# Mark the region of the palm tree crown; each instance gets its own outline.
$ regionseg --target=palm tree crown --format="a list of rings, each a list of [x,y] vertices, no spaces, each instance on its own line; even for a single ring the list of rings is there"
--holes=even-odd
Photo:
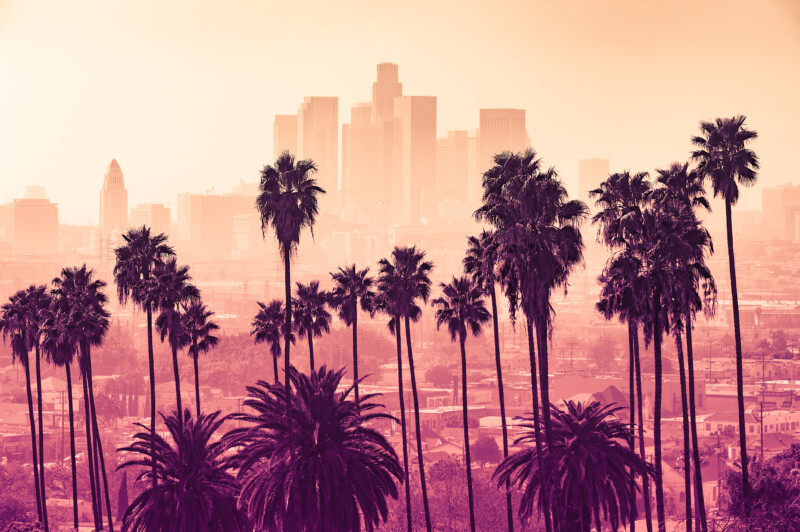
[[[189,356],[196,358],[202,353],[206,353],[215,347],[219,340],[213,333],[219,329],[219,326],[210,318],[215,314],[210,310],[199,300],[195,300],[183,305],[183,311],[182,315],[185,329],[189,337],[190,341],[188,351]]]
[[[294,327],[295,331],[301,336],[306,336],[310,334],[316,337],[321,337],[323,333],[330,333],[330,327],[331,315],[326,308],[329,297],[328,292],[319,290],[319,281],[314,280],[307,284],[297,283],[296,296],[292,299]]]
[[[230,432],[229,443],[236,453],[234,459],[242,489],[239,503],[259,530],[278,531],[288,522],[293,530],[304,531],[358,530],[361,525],[370,532],[388,516],[387,497],[397,498],[397,482],[403,475],[395,451],[382,435],[370,426],[372,421],[392,416],[372,411],[380,406],[371,402],[375,395],[362,396],[358,401],[349,399],[352,386],[340,392],[338,389],[344,370],[334,372],[323,367],[309,376],[292,369],[290,376],[294,390],[289,398],[290,406],[287,417],[285,387],[260,381],[257,385],[248,387],[249,398],[244,404],[254,412],[235,416],[250,426]],[[294,476],[290,453],[294,453]]]
[[[365,312],[372,312],[375,294],[372,288],[374,280],[368,273],[369,267],[357,271],[355,263],[347,268],[339,267],[338,272],[330,273],[335,285],[330,294],[329,304],[332,308],[337,310],[337,315],[347,326],[351,326],[357,318],[358,306]]]
[[[380,272],[379,285],[384,293],[388,294],[393,300],[392,307],[398,312],[401,317],[407,317],[414,321],[418,320],[421,315],[421,309],[416,302],[419,298],[426,304],[430,296],[431,282],[429,275],[433,268],[433,262],[425,260],[425,252],[414,246],[408,247],[394,247],[391,260],[384,258],[379,262]]]
[[[432,304],[438,308],[436,312],[437,326],[446,325],[453,341],[466,339],[468,331],[477,336],[481,333],[483,324],[492,318],[485,306],[483,291],[466,276],[456,278],[455,276],[449,284],[441,283],[442,290],[442,296],[433,300]]]
[[[124,244],[115,249],[116,259],[114,270],[115,281],[120,302],[124,304],[130,297],[137,306],[144,309],[153,296],[142,281],[151,277],[152,272],[156,265],[162,263],[175,254],[171,246],[166,244],[167,238],[164,234],[151,235],[150,228],[143,226],[139,228],[133,228],[122,236]]]

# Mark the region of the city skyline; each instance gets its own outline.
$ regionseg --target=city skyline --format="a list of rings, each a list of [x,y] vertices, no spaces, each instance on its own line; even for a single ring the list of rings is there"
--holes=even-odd
[[[787,1],[744,3],[677,4],[673,10],[619,1],[611,7],[502,4],[491,12],[477,6],[459,11],[450,3],[437,4],[428,18],[418,3],[398,12],[388,7],[360,5],[369,20],[383,21],[378,32],[358,14],[346,17],[324,4],[308,10],[319,29],[316,42],[331,42],[327,50],[303,42],[281,54],[267,53],[279,42],[287,42],[287,27],[265,35],[259,22],[269,20],[264,9],[240,6],[218,13],[218,8],[203,5],[190,15],[177,6],[164,17],[148,17],[152,4],[135,10],[122,5],[97,7],[91,21],[79,18],[82,11],[53,4],[45,13],[11,1],[0,10],[0,65],[14,82],[0,106],[3,155],[0,159],[0,203],[22,196],[25,185],[44,185],[65,223],[98,223],[97,211],[86,198],[72,197],[77,185],[95,188],[95,176],[115,157],[125,169],[131,204],[173,202],[180,192],[227,191],[241,181],[255,181],[262,166],[272,161],[274,115],[294,113],[305,95],[338,96],[340,128],[354,104],[370,100],[375,64],[388,61],[400,65],[403,93],[437,96],[437,139],[452,131],[476,128],[480,108],[523,108],[532,144],[548,163],[556,166],[569,186],[576,184],[578,159],[598,157],[610,159],[612,169],[651,170],[688,157],[688,140],[700,120],[742,112],[759,132],[764,179],[743,200],[749,209],[760,204],[760,187],[798,182],[798,166],[791,156],[793,125],[800,116],[800,104],[793,95],[800,76],[800,19],[797,8]],[[416,23],[420,41],[410,46],[402,39],[403,27]],[[294,17],[297,7],[283,6],[268,16]],[[535,32],[517,31],[534,16],[538,24]],[[436,21],[457,12],[455,25],[437,25]],[[743,69],[734,84],[729,78],[731,68]],[[747,21],[747,32],[728,32]],[[278,71],[283,75],[279,84],[270,77]],[[87,48],[93,42],[104,42],[103,47]]]

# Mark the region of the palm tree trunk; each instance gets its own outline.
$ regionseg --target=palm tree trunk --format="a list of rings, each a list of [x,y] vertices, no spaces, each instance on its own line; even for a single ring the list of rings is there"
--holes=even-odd
[[[98,453],[100,462],[99,469],[103,480],[104,494],[106,502],[106,508],[109,525],[109,530],[113,532],[113,521],[111,511],[111,506],[109,494],[109,490],[104,457],[97,419],[93,390],[93,380],[89,348],[87,348],[87,361],[88,383],[92,413],[94,435],[95,439],[95,451]],[[98,494],[100,488],[98,480]]]
[[[183,423],[183,415],[181,391],[180,382],[179,367],[178,363],[177,350],[175,346],[171,346],[174,377],[175,381],[176,395],[176,402],[178,422],[179,431],[182,433]]]
[[[272,354],[273,363],[273,367],[275,384],[279,384],[278,369],[278,357],[274,354]]]
[[[146,310],[147,318],[148,362],[149,364],[150,404],[150,428],[151,434],[156,434],[156,395],[155,380],[154,359],[152,329],[152,309],[148,303]],[[155,439],[151,439],[151,464],[152,486],[155,496],[156,505],[158,504],[159,494],[156,488],[158,484],[156,461]]]
[[[395,316],[395,332],[397,352],[399,403],[401,418],[402,442],[402,450],[404,470],[404,481],[406,501],[406,508],[408,532],[412,532],[412,518],[409,476],[408,451],[405,403],[403,385],[403,376],[401,330],[400,320],[399,316]]]
[[[635,395],[635,369],[633,339],[633,324],[629,320],[628,326],[629,362],[629,411],[630,431],[629,446],[632,452],[635,453],[635,439],[634,435],[635,427],[635,405],[634,401]],[[637,514],[636,479],[636,475],[632,467],[630,471],[631,491],[631,517],[630,532],[635,532],[635,522]]]
[[[79,521],[78,510],[77,478],[76,455],[76,451],[74,429],[74,414],[72,393],[71,372],[70,363],[65,364],[67,389],[69,408],[70,438],[71,465],[72,481],[73,507],[74,528],[77,530]]]
[[[640,361],[640,351],[638,331],[638,324],[633,323],[634,356],[637,392],[638,427],[640,452],[641,459],[646,462],[646,455],[644,433],[643,399],[642,384]],[[646,521],[647,532],[653,532],[649,475],[643,475],[642,480],[642,488]]]
[[[428,501],[422,444],[418,396],[415,375],[415,371],[410,330],[410,320],[408,316],[405,316],[405,324],[407,351],[412,388],[412,394],[414,406],[416,436],[422,495],[427,532],[431,532],[432,528],[429,505]]]
[[[103,511],[103,494],[101,485],[98,448],[97,443],[97,432],[95,429],[96,419],[92,413],[93,420],[92,425],[93,455],[92,457],[95,477],[93,479],[96,487],[98,510],[98,516],[101,526],[100,530],[103,530],[103,520],[104,516]],[[91,393],[90,395],[90,402],[91,400]]]
[[[287,406],[287,416],[290,405],[290,351],[291,323],[291,292],[290,257],[287,249],[284,257],[285,291],[285,320],[284,343],[284,359],[285,381],[285,386]]]
[[[93,440],[92,419],[86,371],[82,370],[82,378],[84,401],[85,420],[86,430],[87,456],[93,511],[95,529],[99,531],[102,527],[99,517],[98,488],[96,482],[93,447]]]
[[[686,375],[682,342],[682,336],[678,330],[674,334],[679,365],[679,375],[681,391],[681,400],[684,450],[684,478],[686,522],[686,532],[692,532],[692,503],[691,456],[689,418],[687,391]]]
[[[534,321],[536,328],[538,348],[539,348],[539,376],[543,418],[545,429],[545,437],[548,445],[548,449],[554,449],[552,436],[549,394],[549,380],[547,333],[547,324],[545,318],[541,317]],[[546,473],[545,478],[549,479],[552,465],[549,451],[545,457],[544,463]],[[553,511],[552,516],[552,522],[554,530],[560,530],[560,515]],[[549,302],[545,302],[545,308],[549,308]]]
[[[666,523],[663,484],[661,433],[662,377],[662,359],[661,346],[662,336],[660,328],[660,316],[661,308],[660,301],[661,293],[660,288],[655,288],[653,295],[652,311],[655,379],[654,422],[654,442],[656,478],[656,503],[658,527],[659,532],[666,532]]]
[[[691,432],[693,455],[693,461],[695,473],[696,511],[696,515],[699,519],[698,529],[702,532],[707,532],[708,528],[705,508],[702,477],[701,465],[698,442],[696,416],[695,391],[693,356],[692,328],[691,313],[687,313],[686,318],[686,339],[688,374],[690,415],[691,419]]]
[[[38,431],[39,447],[39,466],[40,486],[42,502],[42,511],[43,523],[46,531],[49,530],[46,496],[44,448],[43,402],[41,390],[40,351],[38,341],[35,346],[35,359],[38,412],[39,432]]]
[[[32,396],[29,360],[23,364],[25,370],[27,399],[28,400],[29,418],[31,434],[31,443],[33,467],[34,485],[37,504],[37,512],[39,521],[43,521],[42,508],[42,504],[38,463],[38,450],[36,434],[36,429],[34,412]]]
[[[309,348],[310,370],[313,373],[315,370],[314,358],[313,341],[313,335],[311,330],[309,330],[307,336],[308,336]]]
[[[462,371],[462,408],[463,422],[464,440],[467,480],[470,527],[471,532],[475,532],[474,497],[473,490],[471,464],[468,418],[467,376],[467,366],[464,335],[462,334],[460,338],[461,361]]]
[[[198,361],[198,357],[195,344],[193,360],[195,383],[196,405],[196,419],[199,419],[201,411],[200,398],[199,375]]]
[[[743,385],[743,365],[737,285],[733,238],[731,201],[725,199],[726,213],[727,245],[733,312],[735,345],[736,353],[737,390],[740,448],[743,488],[746,515],[749,515],[749,496],[750,490],[748,466],[748,458],[746,448],[746,430]]]
[[[352,330],[353,360],[353,377],[355,385],[354,389],[356,402],[359,402],[359,391],[358,380],[359,376],[358,371],[358,347],[357,334],[358,312],[357,301],[355,298],[354,301]]]
[[[533,402],[532,406],[534,421],[534,430],[537,459],[539,470],[544,472],[544,463],[542,446],[541,441],[540,416],[535,351],[533,335],[533,324],[531,318],[526,318],[526,328],[527,332],[531,375],[532,394]],[[547,497],[543,497],[544,515],[546,532],[552,532],[552,525],[549,501]]]
[[[497,311],[496,293],[494,283],[492,283],[490,290],[492,309],[492,314],[494,337],[494,346],[500,408],[503,445],[503,455],[504,459],[508,457],[508,439],[504,395],[504,390],[502,374],[499,339],[499,327]],[[506,503],[508,526],[509,532],[514,532],[510,480],[506,480]]]

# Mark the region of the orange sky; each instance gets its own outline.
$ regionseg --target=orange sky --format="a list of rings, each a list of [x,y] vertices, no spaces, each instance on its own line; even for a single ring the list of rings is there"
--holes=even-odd
[[[479,107],[525,107],[533,147],[572,184],[580,157],[610,157],[612,169],[651,170],[687,156],[699,120],[743,112],[761,137],[755,146],[763,162],[761,184],[800,183],[800,163],[797,158],[800,116],[800,3],[789,1],[638,1],[546,2],[382,1],[250,2],[172,1],[54,2],[0,0],[0,203],[21,196],[25,185],[45,185],[50,198],[59,203],[61,221],[69,223],[96,223],[103,171],[114,156],[124,171],[131,206],[144,201],[173,201],[180,191],[228,190],[240,180],[255,181],[260,167],[271,159],[273,114],[295,112],[304,95],[334,95],[340,98],[340,119],[348,117],[351,104],[369,99],[377,62],[398,62],[405,93],[437,95],[439,130],[477,128]],[[759,189],[745,193],[745,206],[760,207]]]

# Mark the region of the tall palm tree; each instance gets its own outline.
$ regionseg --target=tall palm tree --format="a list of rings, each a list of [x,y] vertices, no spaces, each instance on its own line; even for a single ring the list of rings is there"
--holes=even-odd
[[[321,337],[323,333],[330,333],[331,314],[325,308],[329,299],[328,292],[319,290],[319,281],[314,280],[307,284],[297,283],[296,297],[291,300],[294,308],[294,328],[300,337],[307,335],[309,346],[310,369],[312,373],[315,369],[314,361],[313,336]]]
[[[467,363],[465,346],[468,330],[475,336],[480,335],[483,326],[491,317],[485,307],[483,291],[469,277],[454,278],[449,284],[441,283],[442,291],[442,296],[433,300],[432,304],[438,308],[436,312],[437,329],[442,325],[446,324],[452,340],[460,343],[462,374],[462,410],[467,478],[470,521],[470,529],[475,532],[474,497],[472,483],[471,458],[469,440],[467,383]]]
[[[464,272],[469,275],[474,283],[490,296],[493,327],[494,350],[500,408],[504,459],[508,457],[508,438],[500,350],[498,314],[495,284],[497,280],[496,271],[499,260],[498,254],[499,246],[495,239],[495,232],[482,231],[479,237],[472,236],[468,237],[468,246],[466,254],[463,260]],[[514,531],[510,481],[506,485],[506,507],[509,532]]]
[[[425,252],[416,248],[416,246],[394,247],[391,260],[384,258],[379,263],[382,282],[394,284],[391,290],[396,298],[395,307],[399,315],[404,320],[407,351],[413,398],[418,459],[424,510],[427,530],[431,532],[431,523],[426,484],[419,409],[419,402],[416,381],[410,327],[410,321],[419,321],[422,311],[416,301],[421,300],[426,304],[430,296],[431,281],[429,275],[433,268],[433,262],[425,260]]]
[[[376,395],[370,394],[355,400],[349,398],[354,386],[338,391],[345,370],[333,371],[323,367],[308,376],[290,368],[290,378],[296,389],[288,399],[291,406],[287,417],[285,407],[287,401],[285,387],[261,381],[248,388],[249,397],[245,403],[253,412],[234,416],[248,426],[233,431],[226,436],[235,453],[233,459],[242,486],[239,504],[258,530],[273,531],[283,530],[286,523],[292,523],[292,530],[309,531],[373,530],[388,517],[387,498],[398,498],[396,481],[403,478],[395,451],[382,435],[370,425],[372,421],[391,418],[388,414],[373,411],[382,406],[372,402]],[[292,467],[290,454],[295,454]]]
[[[116,260],[114,274],[119,302],[125,304],[129,299],[139,308],[146,311],[150,394],[150,431],[155,434],[156,413],[155,376],[152,329],[152,315],[155,308],[152,290],[146,290],[155,267],[175,255],[174,250],[167,243],[167,238],[164,234],[152,235],[149,227],[143,226],[139,228],[133,228],[122,236],[124,244],[115,249]],[[151,466],[151,479],[154,491],[158,480],[155,460]],[[155,457],[155,447],[150,455]]]
[[[396,342],[396,359],[398,379],[398,393],[400,416],[403,469],[403,481],[405,488],[405,503],[407,526],[408,532],[412,532],[412,514],[408,454],[407,430],[402,357],[401,324],[401,315],[396,294],[399,289],[399,284],[395,278],[395,273],[392,269],[380,274],[377,285],[377,294],[375,300],[375,310],[387,314],[390,318],[387,325]]]
[[[258,194],[255,205],[261,219],[262,232],[265,234],[270,225],[275,232],[284,266],[285,302],[284,354],[285,385],[287,402],[290,392],[290,348],[292,328],[291,324],[292,312],[290,264],[299,243],[302,230],[308,227],[312,232],[319,211],[318,202],[318,195],[325,193],[313,177],[318,169],[312,160],[308,159],[297,161],[288,151],[284,151],[272,166],[267,165],[262,169]]]
[[[251,334],[257,344],[264,342],[269,344],[269,348],[273,359],[274,378],[276,385],[279,381],[278,374],[278,359],[281,355],[281,341],[284,337],[285,319],[285,315],[282,301],[275,299],[268,306],[261,302],[257,302],[260,308],[253,320],[252,325]],[[292,334],[289,339],[294,343],[294,335]]]
[[[332,309],[336,309],[339,317],[348,327],[352,327],[353,367],[353,379],[355,383],[355,397],[357,401],[359,397],[358,383],[359,378],[358,367],[357,331],[359,307],[366,312],[372,312],[375,294],[372,288],[373,278],[368,275],[369,267],[359,270],[355,269],[357,265],[353,264],[346,268],[339,267],[338,272],[330,273],[335,285],[330,294],[329,303]]]
[[[27,303],[25,299],[25,291],[21,290],[13,294],[5,304],[0,308],[0,331],[2,331],[4,342],[10,341],[12,356],[12,361],[20,361],[25,372],[26,388],[31,439],[31,447],[33,466],[34,488],[37,505],[37,512],[39,521],[43,522],[43,515],[42,508],[45,502],[42,498],[38,463],[39,459],[31,385],[29,350],[27,340],[29,336],[25,310]]]
[[[190,283],[189,266],[178,266],[175,257],[171,257],[162,263],[156,265],[151,276],[146,283],[146,290],[152,293],[150,297],[155,303],[154,307],[160,311],[156,321],[156,328],[160,334],[162,343],[167,339],[171,349],[176,392],[177,412],[183,413],[178,360],[178,350],[182,349],[190,344],[191,340],[186,329],[181,310],[182,305],[198,300],[200,296],[199,290]],[[176,418],[180,426],[182,422],[182,415]]]
[[[550,456],[554,467],[550,472],[552,482],[543,482],[545,472],[540,468],[535,456],[539,451],[534,447],[527,447],[504,460],[493,474],[500,484],[509,479],[523,490],[519,513],[521,519],[530,520],[536,506],[541,508],[547,499],[553,500],[553,510],[564,525],[562,530],[587,532],[594,526],[599,532],[602,520],[609,521],[613,531],[635,518],[629,505],[631,486],[627,470],[634,470],[642,476],[652,475],[651,467],[627,446],[632,431],[615,415],[621,408],[595,402],[584,404],[567,401],[563,410],[552,404],[553,444],[547,444],[542,450]],[[533,442],[535,430],[528,416],[524,425],[528,430],[516,443],[520,444]],[[544,493],[548,488],[552,493]]]
[[[201,353],[206,353],[215,347],[218,342],[218,337],[212,334],[220,328],[211,318],[214,313],[206,308],[204,304],[197,299],[186,304],[184,302],[182,316],[185,329],[190,341],[188,352],[193,361],[195,383],[196,413],[195,418],[200,419],[201,414],[198,360]]]
[[[692,142],[696,149],[692,152],[692,158],[699,162],[698,173],[711,181],[715,196],[721,196],[725,203],[727,244],[734,324],[734,332],[737,367],[737,391],[739,422],[740,449],[744,499],[748,500],[750,488],[746,447],[746,431],[743,386],[743,366],[737,285],[732,224],[732,207],[739,200],[739,185],[748,186],[755,184],[759,167],[759,158],[748,146],[757,138],[757,132],[747,129],[744,124],[747,117],[738,115],[730,118],[718,118],[713,122],[700,122],[701,135],[692,137]]]
[[[70,322],[74,328],[75,340],[79,355],[79,364],[83,383],[87,436],[87,445],[90,475],[90,481],[96,482],[97,501],[97,527],[102,528],[102,501],[99,476],[102,475],[109,529],[113,531],[113,523],[104,456],[95,407],[91,358],[91,348],[101,345],[110,325],[110,314],[106,308],[107,300],[104,290],[106,283],[94,277],[94,271],[83,264],[81,268],[75,267],[63,268],[60,276],[53,280],[53,292],[55,299],[70,309]],[[96,454],[98,460],[92,460]]]
[[[229,461],[225,456],[226,448],[222,441],[211,441],[225,420],[218,412],[194,419],[187,408],[182,422],[177,421],[177,412],[163,419],[171,437],[171,442],[141,424],[135,424],[143,430],[134,436],[134,443],[119,450],[137,455],[121,464],[118,469],[143,468],[136,481],[148,482],[151,471],[146,467],[155,462],[160,482],[152,482],[128,507],[123,517],[123,529],[133,531],[151,531],[206,532],[225,530],[246,532],[253,529],[246,517],[237,507],[238,486]]]
[[[641,217],[642,208],[651,200],[652,186],[647,172],[631,174],[629,170],[611,175],[597,188],[589,192],[599,210],[592,218],[592,222],[598,225],[598,238],[611,250],[624,250],[616,259],[612,260],[600,279],[603,288],[597,308],[608,320],[617,314],[628,326],[629,350],[629,379],[630,427],[634,428],[636,411],[638,406],[640,455],[645,459],[641,379],[638,335],[639,323],[644,319],[646,306],[641,304],[647,295],[638,289],[636,263],[628,258],[623,231],[624,225],[630,224],[630,219]],[[644,476],[642,480],[647,531],[652,532],[649,479]],[[629,443],[633,450],[635,443],[633,437]],[[635,511],[636,503],[635,498],[630,502]],[[635,482],[635,475],[632,471],[632,482]],[[636,526],[632,522],[631,531]],[[634,389],[636,397],[634,402]]]

